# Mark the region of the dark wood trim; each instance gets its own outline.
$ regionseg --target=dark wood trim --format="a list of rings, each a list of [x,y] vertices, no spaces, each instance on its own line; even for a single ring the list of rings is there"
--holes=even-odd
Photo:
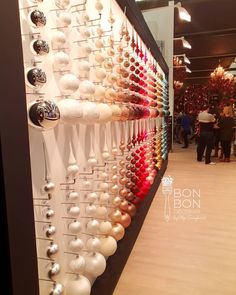
[[[168,67],[159,49],[147,24],[146,23],[144,18],[138,6],[134,0],[115,0],[124,12],[126,6],[126,15],[133,26],[138,33],[142,40],[145,44],[150,50],[152,54],[159,64],[162,69],[167,76],[169,72],[169,71]]]
[[[165,160],[163,165],[156,177],[153,185],[147,196],[141,204],[137,211],[137,213],[134,218],[130,226],[126,230],[124,238],[118,242],[118,246],[117,250],[114,255],[108,258],[107,262],[107,266],[105,272],[99,277],[96,280],[92,287],[91,295],[102,295],[100,294],[108,295],[112,295],[130,254],[138,236],[149,209],[154,198],[157,190],[161,181],[161,179],[167,168],[168,160]]]
[[[39,295],[36,247],[32,193],[32,188],[28,134],[25,91],[22,47],[19,17],[18,0],[2,1],[0,13],[0,36],[2,37],[0,58],[1,70],[0,88],[1,92],[0,122],[2,171],[1,182],[1,208],[5,213],[4,219],[5,228],[0,227],[7,241],[5,241],[6,260],[8,263],[8,269],[4,269],[4,265],[1,261],[2,274],[9,270],[8,277],[8,281],[3,282],[6,294],[20,295],[24,294]]]

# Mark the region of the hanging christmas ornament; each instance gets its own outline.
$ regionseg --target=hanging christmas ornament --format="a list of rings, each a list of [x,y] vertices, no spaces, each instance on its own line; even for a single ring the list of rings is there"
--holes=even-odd
[[[56,68],[63,69],[69,65],[70,60],[69,55],[62,51],[58,51],[60,52],[56,52],[53,57],[53,64]]]
[[[100,238],[99,240],[97,237],[92,237],[88,239],[86,243],[86,247],[88,251],[93,252],[100,252],[101,244]]]
[[[114,254],[117,248],[117,243],[115,239],[111,236],[107,236],[107,237],[100,238],[101,244],[100,253],[105,256],[110,256]]]
[[[118,241],[122,239],[123,238],[125,234],[125,230],[123,226],[119,223],[115,223],[113,226],[111,231],[110,234],[112,236]]]
[[[60,118],[60,122],[64,124],[77,124],[82,117],[83,116],[83,112],[82,105],[79,101],[72,98],[65,98],[67,99],[63,99],[58,102],[58,109],[59,107],[61,117]]]
[[[36,40],[31,41],[30,46],[30,48],[33,54],[40,56],[42,56],[48,54],[50,50],[49,47],[48,43],[45,41],[40,39],[36,39]]]
[[[53,47],[55,48],[59,47],[63,47],[65,45],[66,41],[66,37],[65,33],[64,33],[61,31],[53,31],[52,36],[51,34],[51,39]]]
[[[58,15],[58,21],[59,25],[66,27],[67,27],[71,24],[72,20],[71,14],[69,12],[63,11]]]
[[[79,87],[79,81],[75,75],[71,74],[66,74],[62,76],[59,82],[59,87],[62,93],[65,94],[71,94],[77,91]]]
[[[79,295],[77,294],[84,295],[90,295],[91,289],[91,285],[89,281],[85,276],[80,275],[74,280],[68,280],[65,285],[65,295]]]
[[[39,68],[31,68],[26,70],[26,82],[27,86],[31,87],[32,88],[41,88],[47,81],[46,73],[41,69]]]
[[[69,142],[69,158],[67,170],[67,178],[71,178],[75,179],[79,171],[79,168],[76,162],[73,152],[71,142]]]
[[[85,269],[85,260],[83,256],[79,255],[74,259],[72,259],[69,263],[69,267],[72,272],[79,274],[83,274],[83,273]]]
[[[78,238],[74,238],[76,239],[71,240],[68,245],[69,249],[73,252],[77,252],[81,251],[84,247],[84,244],[82,240]],[[76,233],[78,233],[77,231]]]
[[[76,220],[74,221],[70,223],[69,222],[68,228],[69,232],[73,234],[77,234],[81,232],[82,228],[81,223],[78,221]]]
[[[90,276],[96,277],[100,275],[105,271],[106,265],[106,261],[103,255],[102,254],[95,252],[97,253],[91,253],[86,255],[88,256],[85,256],[86,265],[85,270],[85,274],[92,275]]]

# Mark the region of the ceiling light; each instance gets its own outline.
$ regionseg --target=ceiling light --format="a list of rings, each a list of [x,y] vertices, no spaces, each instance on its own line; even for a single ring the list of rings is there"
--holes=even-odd
[[[179,14],[180,19],[188,22],[191,22],[191,16],[186,9],[182,7],[180,2],[179,2],[174,6],[178,8]]]
[[[178,38],[174,38],[174,41],[179,40],[181,40],[183,44],[183,47],[190,49],[192,48],[189,42],[187,40],[186,41],[184,37],[180,37]]]
[[[186,72],[191,73],[193,72],[186,66]]]
[[[174,57],[183,57],[184,58],[184,62],[188,64],[191,64],[190,60],[188,58],[185,54],[180,54],[178,55],[174,55]]]

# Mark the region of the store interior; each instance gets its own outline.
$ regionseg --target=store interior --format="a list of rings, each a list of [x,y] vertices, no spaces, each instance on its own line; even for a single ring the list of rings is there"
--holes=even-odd
[[[198,116],[208,106],[211,117],[223,116],[226,109],[235,122],[236,31],[234,18],[236,3],[232,0],[200,0],[169,1],[163,0],[13,0],[9,5],[3,4],[1,12],[0,33],[6,40],[0,60],[2,71],[0,85],[4,99],[0,111],[0,129],[1,231],[4,243],[1,251],[7,294],[54,295],[157,295],[181,294],[233,295],[236,291],[233,279],[236,271],[234,248],[236,237],[234,231],[236,220],[233,213],[235,207],[233,182],[235,178],[236,146],[234,127],[232,131],[230,158],[226,156],[220,140],[212,145],[211,161],[207,162],[206,154],[199,160],[201,122]],[[182,122],[187,117],[189,121],[189,133],[184,133]]]

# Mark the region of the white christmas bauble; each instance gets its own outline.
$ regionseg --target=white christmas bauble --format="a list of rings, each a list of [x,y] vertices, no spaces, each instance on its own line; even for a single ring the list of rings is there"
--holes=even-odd
[[[99,188],[102,190],[104,190],[104,191],[108,189],[109,187],[108,183],[104,182],[103,182],[99,184]]]
[[[87,27],[83,27],[79,29],[79,31],[82,37],[85,39],[89,38],[91,34],[89,29]]]
[[[105,234],[105,235],[109,234],[112,228],[112,225],[110,221],[102,221],[101,223],[100,221],[100,225],[99,227],[100,233]]]
[[[81,251],[84,247],[84,243],[81,239],[77,238],[75,239],[74,239],[70,241],[68,247],[69,245],[69,248],[71,251],[76,252]]]
[[[108,176],[109,175],[105,172],[103,172],[100,174],[100,178],[103,180],[107,180]]]
[[[89,157],[89,160],[88,158],[87,162],[90,167],[95,167],[93,166],[97,165],[97,163],[98,163],[96,158],[94,157]]]
[[[118,184],[117,186],[116,184],[111,187],[111,191],[114,195],[115,194],[117,193],[119,189]]]
[[[95,61],[100,64],[102,64],[104,62],[105,58],[105,54],[103,53],[97,53],[93,56],[95,56]]]
[[[103,255],[99,253],[87,254],[89,255],[85,256],[86,265],[85,269],[85,273],[94,276],[92,277],[96,277],[100,275],[105,271],[106,265],[106,261]]]
[[[86,247],[88,251],[93,252],[100,252],[101,243],[99,238],[95,237],[92,237],[88,239],[86,243]]]
[[[78,217],[80,214],[80,208],[77,206],[72,206],[74,207],[70,207],[68,210],[68,214],[73,217]]]
[[[100,101],[104,99],[105,97],[105,88],[101,85],[97,85],[95,91],[94,96],[96,100]]]
[[[70,261],[69,266],[69,267],[71,271],[76,273],[78,274],[82,274],[84,272],[85,268],[85,260],[83,256],[80,255],[74,259]]]
[[[53,47],[62,47],[66,42],[66,35],[61,31],[54,31],[52,34],[51,38]]]
[[[99,228],[99,222],[95,219],[90,220],[87,224],[87,229],[90,234],[96,234],[98,232]]]
[[[92,204],[91,204],[87,206],[86,205],[85,211],[88,216],[93,216],[96,212],[96,206]]]
[[[67,196],[69,200],[77,200],[79,196],[78,192],[74,191],[73,191],[69,193],[68,194]]]
[[[89,44],[84,44],[83,46],[79,46],[78,48],[78,52],[79,56],[88,57],[91,53],[93,49],[91,45]]]
[[[72,20],[71,14],[67,12],[64,11],[60,13],[58,17],[59,22],[61,26],[69,26],[71,24]]]
[[[104,34],[104,30],[100,27],[99,26],[96,30],[96,33],[100,36],[102,36]]]
[[[87,180],[83,182],[83,187],[88,190],[91,189],[91,182],[88,180]]]
[[[87,95],[91,95],[95,93],[95,87],[94,83],[88,80],[85,80],[81,82],[79,86],[80,93],[83,95],[85,94]]]
[[[53,62],[54,66],[61,69],[65,68],[69,64],[70,60],[69,55],[62,51],[61,51],[54,53]]]
[[[76,280],[71,280],[66,282],[65,287],[65,295],[90,295],[91,289],[91,285],[88,279],[84,276],[80,275]]]
[[[97,79],[102,80],[106,78],[106,70],[102,68],[96,68],[95,71],[95,75]]]
[[[96,103],[91,102],[87,101],[85,102],[83,102],[83,116],[81,122],[82,123],[88,124],[92,124],[98,121],[100,115],[99,110]]]
[[[118,175],[113,175],[111,181],[113,182],[111,183],[117,184],[119,178]]]
[[[77,66],[79,74],[80,73],[86,73],[90,71],[90,65],[88,61],[83,60],[83,61],[78,62],[78,66]]]
[[[89,193],[88,193],[86,197],[86,199],[87,201],[92,203],[97,201],[98,200],[98,196],[97,193],[93,192]]]
[[[108,150],[103,150],[102,153],[102,157],[104,160],[108,160],[110,156],[110,154]]]
[[[67,177],[70,177],[75,178],[77,174],[79,171],[79,167],[75,164],[70,164],[69,166],[68,164],[67,171]]]
[[[60,122],[66,124],[77,124],[79,119],[82,118],[83,114],[82,104],[79,101],[72,98],[65,98],[67,99],[63,99],[58,102],[58,107],[60,111]]]
[[[80,222],[78,221],[75,221],[71,222],[68,226],[69,231],[73,234],[77,234],[81,232],[82,227]]]
[[[98,206],[96,209],[96,213],[97,217],[101,218],[105,218],[107,215],[108,211],[106,207],[104,206]]]
[[[108,104],[102,103],[98,103],[97,105],[100,115],[98,121],[98,122],[103,123],[110,121],[112,117],[112,109]]]
[[[100,238],[101,244],[101,246],[100,253],[105,256],[110,256],[114,254],[117,248],[117,243],[115,239],[111,236],[107,236],[107,237]]]
[[[79,81],[75,75],[71,74],[66,74],[62,76],[59,82],[59,86],[62,93],[67,94],[71,94],[77,91],[79,87]]]
[[[105,203],[110,199],[110,195],[108,193],[104,192],[100,194],[100,201],[101,203]]]

